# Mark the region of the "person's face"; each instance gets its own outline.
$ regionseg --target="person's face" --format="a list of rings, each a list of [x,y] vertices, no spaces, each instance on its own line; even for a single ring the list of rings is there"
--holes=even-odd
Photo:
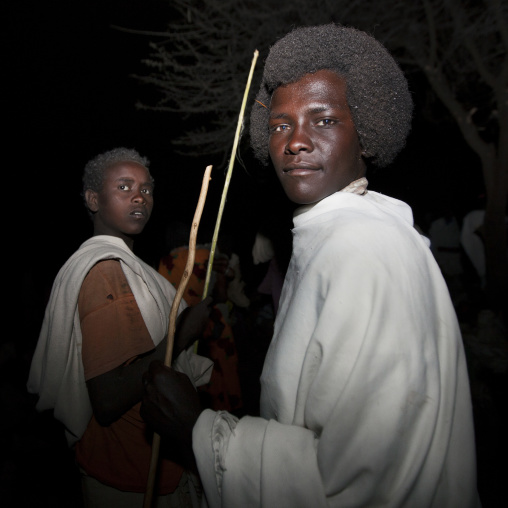
[[[123,162],[112,166],[106,170],[102,187],[98,193],[90,190],[86,191],[86,198],[88,206],[94,214],[94,235],[108,235],[125,239],[130,246],[132,241],[131,237],[142,232],[150,217],[153,207],[153,185],[148,170],[144,167],[134,162]]]
[[[277,175],[289,200],[299,204],[308,204],[315,203],[343,188],[365,174],[365,166],[361,156],[361,147],[346,98],[346,84],[343,78],[329,70],[322,70],[312,74],[306,74],[297,82],[279,87],[274,92],[271,101],[269,123],[270,136],[269,141],[269,153]]]

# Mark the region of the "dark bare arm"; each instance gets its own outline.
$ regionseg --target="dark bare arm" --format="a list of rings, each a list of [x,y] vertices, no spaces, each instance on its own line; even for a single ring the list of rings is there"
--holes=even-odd
[[[140,356],[132,363],[120,366],[110,371],[86,381],[94,415],[99,424],[105,426],[110,425],[136,404],[141,401],[143,394],[142,376],[148,369],[151,362],[155,360],[163,361],[165,356],[167,343],[167,336],[156,348]],[[178,317],[173,353],[174,360],[185,349],[201,338],[208,319],[212,304],[212,298],[208,297],[194,307],[185,309]]]

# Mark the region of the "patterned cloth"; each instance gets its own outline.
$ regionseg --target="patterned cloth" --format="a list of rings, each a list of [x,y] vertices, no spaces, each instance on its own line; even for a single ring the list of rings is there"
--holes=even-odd
[[[209,383],[200,387],[199,391],[208,406],[215,410],[235,411],[242,406],[242,400],[238,370],[238,356],[233,334],[228,318],[229,311],[227,304],[217,304],[213,308],[205,334],[199,345],[199,353],[211,359],[215,363]],[[194,267],[183,297],[187,304],[191,306],[195,305],[201,301],[204,289],[208,261],[210,253],[210,246],[197,246],[195,256]],[[160,260],[158,271],[176,288],[180,283],[188,257],[188,247],[180,247],[173,250]],[[214,285],[211,280],[210,288]]]

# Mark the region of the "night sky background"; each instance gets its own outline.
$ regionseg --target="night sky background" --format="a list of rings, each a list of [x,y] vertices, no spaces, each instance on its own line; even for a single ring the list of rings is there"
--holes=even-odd
[[[133,77],[147,71],[141,60],[149,56],[148,37],[114,29],[118,26],[136,30],[163,31],[171,14],[168,0],[91,0],[84,2],[57,0],[46,2],[8,0],[2,3],[4,43],[4,104],[7,110],[4,120],[4,181],[16,187],[15,232],[4,243],[22,269],[24,312],[24,349],[29,352],[35,344],[49,290],[57,272],[70,255],[92,234],[92,227],[81,198],[81,175],[85,163],[97,154],[118,146],[134,148],[150,159],[152,173],[156,182],[154,211],[150,223],[135,245],[136,253],[153,265],[164,250],[165,227],[172,220],[192,220],[206,164],[215,164],[200,231],[213,231],[228,163],[207,156],[185,157],[175,153],[169,140],[183,127],[179,116],[135,109],[138,99],[148,103],[158,95]],[[479,160],[465,143],[453,122],[444,120],[437,123],[427,119],[420,108],[426,101],[426,81],[417,75],[410,75],[410,83],[416,105],[414,125],[405,149],[391,167],[369,176],[369,188],[403,200],[412,206],[417,224],[425,230],[430,220],[451,209],[460,221],[467,211],[480,207],[483,184]],[[247,151],[242,154],[246,168],[236,164],[229,192],[223,222],[224,231],[233,232],[247,279],[252,262],[250,253],[256,230],[265,222],[284,223],[291,216],[287,201],[278,188],[259,183],[259,169]],[[26,378],[26,372],[20,372],[19,379],[22,391]],[[266,55],[260,55],[259,66]]]
[[[215,222],[227,164],[209,157],[182,157],[174,152],[169,140],[182,128],[177,115],[136,109],[136,101],[154,102],[157,92],[134,78],[147,70],[141,60],[149,56],[149,37],[116,30],[113,25],[138,30],[163,31],[171,13],[168,1],[160,0],[94,0],[83,2],[54,1],[48,2],[8,2],[11,12],[4,18],[8,44],[9,73],[6,77],[13,88],[6,97],[9,121],[7,149],[13,160],[14,177],[23,181],[18,213],[22,234],[28,243],[23,250],[50,279],[67,258],[92,231],[80,196],[82,169],[87,161],[100,152],[119,146],[134,148],[151,160],[151,170],[156,181],[155,208],[150,224],[135,247],[141,257],[154,256],[162,247],[164,226],[170,220],[192,218],[206,165],[215,164],[203,221]],[[417,223],[424,229],[428,212],[439,213],[443,206],[452,206],[459,218],[476,205],[476,198],[482,191],[482,177],[478,159],[465,144],[453,122],[432,123],[424,119],[418,108],[425,100],[425,80],[412,75],[411,85],[416,105],[415,120],[406,148],[391,167],[369,176],[370,188],[407,201],[413,207]],[[235,165],[223,224],[248,244],[257,225],[257,214],[277,213],[273,196],[285,207],[284,197],[260,187],[254,175],[260,170],[247,152],[242,154],[248,168]]]

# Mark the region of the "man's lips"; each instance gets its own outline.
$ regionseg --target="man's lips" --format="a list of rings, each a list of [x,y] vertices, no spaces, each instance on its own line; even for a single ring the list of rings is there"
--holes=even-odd
[[[291,163],[283,167],[283,173],[292,176],[303,176],[307,175],[312,174],[321,169],[319,166],[313,164],[300,162],[294,162],[296,163]]]

